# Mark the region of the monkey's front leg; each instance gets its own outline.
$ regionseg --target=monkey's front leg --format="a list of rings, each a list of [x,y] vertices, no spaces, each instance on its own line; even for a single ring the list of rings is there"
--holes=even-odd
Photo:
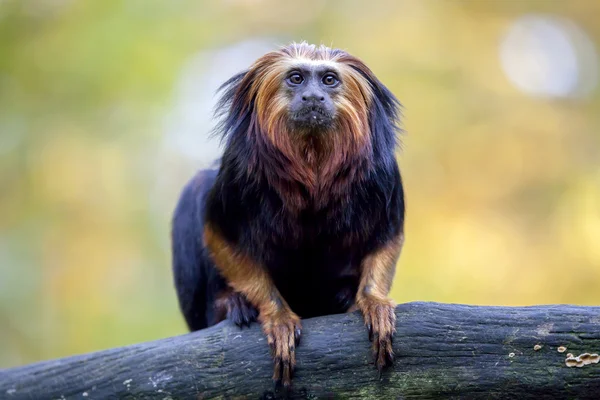
[[[400,254],[404,238],[402,233],[373,253],[368,255],[362,262],[362,269],[360,282],[356,298],[356,307],[363,313],[365,324],[369,331],[369,338],[373,343],[372,348],[376,367],[381,372],[383,368],[393,362],[392,338],[395,331],[395,325],[396,319],[394,309],[395,304],[388,297],[394,275],[396,263]]]
[[[285,386],[290,386],[293,371],[296,363],[295,354],[295,348],[299,341],[301,333],[301,327],[300,318],[292,311],[275,286],[265,268],[238,251],[207,225],[204,231],[204,240],[208,248],[218,270],[236,292],[242,293],[259,311],[258,318],[266,335],[274,361],[274,370],[273,379],[277,382],[281,382]]]

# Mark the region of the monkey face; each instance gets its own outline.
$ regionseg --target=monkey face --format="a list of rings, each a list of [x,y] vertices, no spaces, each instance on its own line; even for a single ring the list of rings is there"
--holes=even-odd
[[[286,75],[283,84],[289,106],[288,111],[289,121],[298,128],[307,128],[313,131],[323,131],[330,127],[335,117],[335,105],[334,98],[342,88],[342,83],[336,70],[326,65],[310,64],[292,68]]]

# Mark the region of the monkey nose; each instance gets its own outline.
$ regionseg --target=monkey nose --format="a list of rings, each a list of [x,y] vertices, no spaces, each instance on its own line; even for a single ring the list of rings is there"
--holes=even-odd
[[[309,101],[312,102],[316,103],[319,102],[324,102],[325,98],[324,96],[315,94],[311,94],[309,95],[303,95],[302,97],[302,101],[305,102]]]

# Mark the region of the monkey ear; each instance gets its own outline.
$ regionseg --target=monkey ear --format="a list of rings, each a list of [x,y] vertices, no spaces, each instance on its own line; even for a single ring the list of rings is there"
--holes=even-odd
[[[370,113],[370,117],[371,121],[385,119],[392,125],[390,127],[395,133],[400,132],[399,122],[401,115],[400,109],[401,105],[397,98],[393,94],[375,75],[369,67],[357,58],[347,55],[343,61],[360,74],[367,83],[373,94],[373,96]]]
[[[396,130],[400,130],[398,126],[401,114],[401,105],[399,101],[388,88],[375,77],[372,77],[375,79],[370,80],[374,96],[374,103],[379,103],[378,105],[382,107],[385,114],[390,121],[394,125]]]
[[[213,131],[213,135],[221,136],[221,140],[225,141],[242,127],[248,120],[252,111],[253,105],[253,99],[250,98],[250,87],[252,80],[250,75],[250,71],[244,71],[235,75],[221,85],[217,91],[220,96],[214,110],[214,114],[218,122]]]
[[[215,110],[216,115],[221,115],[227,111],[235,97],[239,87],[245,76],[247,75],[248,71],[243,71],[233,76],[225,82],[217,89],[217,93],[220,93],[221,95],[216,105]]]
[[[370,87],[373,94],[369,111],[369,125],[373,142],[373,149],[376,155],[385,158],[389,158],[388,155],[393,156],[393,150],[399,142],[399,135],[402,131],[400,126],[401,110],[401,104],[393,94],[373,73],[366,65],[360,61],[352,67],[359,72],[367,82]],[[388,161],[392,161],[391,157]]]

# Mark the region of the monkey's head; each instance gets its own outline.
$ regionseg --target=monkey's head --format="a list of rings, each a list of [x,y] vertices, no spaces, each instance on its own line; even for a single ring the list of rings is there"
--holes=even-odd
[[[285,181],[287,186],[299,182],[309,194],[330,189],[335,185],[334,179],[355,179],[357,169],[372,166],[376,157],[393,157],[396,138],[399,102],[362,61],[342,50],[308,44],[304,42],[289,45],[263,55],[247,70],[233,77],[222,86],[223,94],[217,110],[224,117],[221,127],[225,137],[230,139],[244,137],[254,143],[248,154],[251,164],[247,169],[254,171],[259,168],[272,176],[271,180]]]

